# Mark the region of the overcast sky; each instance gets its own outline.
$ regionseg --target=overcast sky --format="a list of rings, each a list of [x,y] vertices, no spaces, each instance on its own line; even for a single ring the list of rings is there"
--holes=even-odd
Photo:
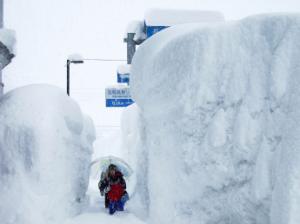
[[[128,23],[132,20],[142,20],[146,9],[153,8],[193,9],[206,10],[216,10],[222,12],[227,20],[239,19],[253,14],[273,12],[300,12],[300,0],[254,0],[250,1],[240,0],[202,0],[93,0],[4,0],[5,8],[5,27],[15,29],[17,33],[17,56],[4,72],[5,91],[24,85],[35,83],[49,83],[65,89],[66,81],[66,70],[65,65],[68,54],[79,53],[85,58],[101,58],[126,59],[126,47],[123,41],[124,32]],[[71,95],[78,101],[85,112],[91,115],[97,125],[106,125],[119,126],[120,109],[106,109],[104,105],[104,87],[116,83],[116,68],[119,63],[86,62],[82,65],[71,65]]]

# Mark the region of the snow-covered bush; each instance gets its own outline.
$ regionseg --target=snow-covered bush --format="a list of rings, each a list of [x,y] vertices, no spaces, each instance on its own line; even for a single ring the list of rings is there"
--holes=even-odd
[[[12,224],[59,223],[65,218],[77,212],[85,198],[85,192],[88,186],[89,168],[92,151],[92,143],[96,137],[93,123],[90,118],[83,115],[78,105],[61,90],[56,87],[45,85],[32,85],[13,90],[2,97],[0,101],[0,205],[0,215],[1,223]]]
[[[300,174],[300,127],[300,60],[300,14],[251,16],[241,21],[206,26],[196,24],[175,26],[155,35],[143,43],[134,56],[131,72],[131,88],[134,100],[140,108],[143,119],[141,125],[145,127],[140,150],[145,154],[139,158],[144,161],[145,192],[148,192],[149,220],[150,224],[188,223],[214,224],[218,223],[243,224],[300,224]]]

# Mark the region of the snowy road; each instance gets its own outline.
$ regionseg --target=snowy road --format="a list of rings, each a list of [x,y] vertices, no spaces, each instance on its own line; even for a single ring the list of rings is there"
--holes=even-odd
[[[125,212],[117,212],[113,215],[109,215],[107,210],[104,207],[104,202],[102,197],[100,197],[99,193],[96,189],[92,189],[90,188],[88,192],[88,193],[90,197],[90,204],[88,208],[80,215],[73,218],[64,223],[65,224],[97,224],[101,223],[120,224],[145,224],[144,222],[140,220],[132,214],[125,208]]]
[[[139,220],[133,215],[125,211],[126,212],[120,213],[116,213],[115,215],[111,216],[107,213],[107,211],[103,209],[99,209],[99,211],[89,212],[83,214],[78,216],[75,218],[64,223],[67,224],[97,224],[101,223],[120,224],[126,224],[124,223],[133,224],[143,224],[145,223]]]

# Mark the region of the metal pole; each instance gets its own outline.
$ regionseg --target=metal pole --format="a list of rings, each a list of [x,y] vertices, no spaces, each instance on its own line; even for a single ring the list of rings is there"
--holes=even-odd
[[[3,0],[0,0],[0,28],[3,28],[4,24],[3,19],[4,21],[3,17],[4,19],[4,7]]]
[[[136,49],[136,44],[134,40],[134,37],[135,33],[127,33],[127,40],[126,38],[127,46],[127,64],[131,64],[133,56],[134,56]]]
[[[3,28],[3,24],[4,10],[3,0],[0,0],[0,26],[1,30]],[[0,68],[0,98],[3,94],[4,90],[4,84],[2,80],[2,68]]]
[[[67,60],[67,94],[69,97],[70,93],[70,62],[71,64],[70,60]]]

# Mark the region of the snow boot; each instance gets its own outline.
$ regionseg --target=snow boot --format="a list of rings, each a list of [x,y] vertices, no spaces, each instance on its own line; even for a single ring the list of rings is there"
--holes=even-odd
[[[116,203],[116,207],[117,211],[124,211],[124,204],[121,200],[117,202]]]
[[[109,214],[112,215],[116,212],[117,208],[116,202],[110,202],[109,205]]]

